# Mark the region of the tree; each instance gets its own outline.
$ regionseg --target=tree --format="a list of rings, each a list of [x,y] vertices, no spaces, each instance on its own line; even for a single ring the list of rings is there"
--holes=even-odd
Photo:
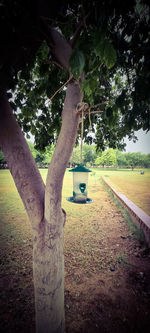
[[[140,153],[141,152],[136,152],[138,153],[126,153],[126,159],[128,163],[129,166],[132,166],[132,168],[139,166],[145,166],[145,155]],[[148,159],[146,157],[146,159],[148,163]],[[147,163],[146,164],[147,166]]]
[[[126,159],[128,163],[128,167],[129,165],[132,169],[133,170],[135,166],[140,165],[138,164],[139,162],[139,156],[137,156],[141,153],[127,153],[126,155]]]
[[[103,165],[110,166],[116,166],[117,163],[116,158],[116,154],[115,150],[111,148],[112,149],[109,149],[103,152],[101,156],[96,158],[95,163],[97,165],[101,165],[105,166]]]
[[[150,168],[150,154],[142,154],[142,158],[141,165],[142,166],[146,168]]]
[[[85,144],[83,147],[83,164],[88,165],[93,165],[96,155],[96,152],[95,145],[89,145]]]
[[[45,147],[44,151],[42,151],[35,149],[34,144],[32,142],[28,141],[27,141],[30,151],[38,166],[39,167],[44,167],[48,165],[49,165],[50,162],[54,151],[54,145],[49,146]]]
[[[118,149],[116,152],[117,165],[120,167],[127,167],[128,165],[128,163],[126,157],[126,153],[121,153]]]
[[[98,155],[95,160],[94,164],[97,165],[97,166],[102,165],[102,161],[101,156]],[[101,155],[102,155],[102,154],[101,153]]]
[[[82,158],[82,162],[81,159],[81,148],[82,147],[78,146],[74,148],[71,156],[70,161],[73,164],[78,164],[83,163],[85,166],[88,162],[89,165],[92,165],[94,162],[96,154],[95,147],[95,145],[89,145],[85,144],[83,145]]]
[[[49,164],[51,160],[54,150],[54,145],[50,145],[52,146],[48,146],[46,147],[44,152],[38,151],[35,157],[35,160],[39,168],[40,167],[47,167]]]
[[[134,138],[134,130],[141,128],[148,131],[150,126],[149,109],[150,96],[149,87],[150,76],[149,65],[149,25],[150,18],[148,1],[129,1],[119,3],[113,0],[105,1],[78,1],[74,4],[70,1],[55,1],[55,8],[45,0],[36,2],[26,1],[1,0],[1,11],[0,30],[4,32],[1,36],[0,74],[0,144],[32,225],[33,233],[33,263],[36,313],[36,332],[64,332],[64,286],[63,229],[65,221],[65,213],[61,206],[62,183],[66,167],[74,146],[81,112],[85,107],[83,100],[91,106],[101,103],[102,114],[91,114],[92,130],[97,126],[96,141],[99,148],[123,146],[122,138],[126,135]],[[36,147],[42,149],[58,140],[48,171],[45,186],[20,128],[29,135],[30,131],[35,137]],[[87,129],[89,122],[85,117],[84,136],[87,142],[92,141]],[[58,89],[66,83],[67,89]]]
[[[81,162],[81,156],[80,147],[78,146],[76,147],[74,147],[70,160],[70,163],[73,164],[80,164]]]
[[[150,154],[142,154],[138,152],[139,153],[121,153],[120,151],[116,151],[116,155],[117,161],[118,166],[130,167],[134,168],[135,166],[138,167],[146,167],[146,168],[150,166]]]

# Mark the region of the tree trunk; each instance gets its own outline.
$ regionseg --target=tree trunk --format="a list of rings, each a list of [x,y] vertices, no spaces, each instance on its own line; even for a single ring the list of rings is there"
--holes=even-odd
[[[61,207],[61,202],[63,178],[67,165],[69,159],[72,152],[76,137],[79,120],[79,116],[76,112],[76,106],[82,99],[82,95],[80,92],[80,87],[77,82],[73,82],[68,85],[62,116],[62,127],[54,153],[48,170],[48,174],[45,188],[42,179],[30,152],[28,146],[9,105],[6,93],[2,94],[0,100],[0,145],[5,156],[17,188],[29,217],[33,230],[33,268],[35,297],[36,319],[36,333],[60,333],[64,332],[64,265],[63,242],[63,230],[65,219],[65,213]]]
[[[35,299],[36,307],[36,325],[38,333],[60,333],[64,332],[64,265],[63,242],[63,230],[65,215],[64,211],[61,208],[61,196],[63,179],[67,164],[73,149],[76,137],[79,119],[79,117],[76,112],[76,105],[80,102],[82,97],[78,83],[71,83],[68,87],[62,115],[62,127],[54,153],[50,164],[46,183],[45,198],[45,222],[43,230],[42,239],[35,237],[34,242],[34,258],[33,262],[34,272]]]
[[[57,216],[53,216],[53,222],[57,223],[56,229],[52,224],[50,220],[50,222],[45,221],[45,234],[42,238],[42,243],[40,237],[34,237],[33,252],[33,265],[34,283],[35,297],[36,319],[36,332],[41,333],[45,333],[64,332],[64,268],[63,245],[63,217],[57,211]]]
[[[33,228],[38,230],[44,216],[44,204],[45,186],[30,151],[23,134],[17,122],[9,104],[6,92],[3,92],[0,96],[0,146],[6,159],[9,168],[21,198],[30,220]]]

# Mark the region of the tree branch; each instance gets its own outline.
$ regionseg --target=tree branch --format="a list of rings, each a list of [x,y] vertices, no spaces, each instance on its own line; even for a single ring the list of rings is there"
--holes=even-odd
[[[43,25],[44,31],[45,31],[46,41],[52,52],[52,57],[53,55],[55,62],[56,60],[58,64],[68,71],[69,71],[69,59],[71,55],[72,51],[72,47],[71,46],[67,41],[61,34],[60,32],[59,32],[55,29],[51,27],[50,26],[47,22],[47,21],[45,17],[41,17],[41,21]]]
[[[86,21],[90,14],[88,14],[82,19],[84,20],[80,21],[74,34],[74,35],[71,39],[69,43],[70,43],[70,44],[73,49],[77,41],[80,36],[80,34],[83,29],[83,27],[86,27]]]
[[[33,228],[38,228],[42,224],[40,224],[43,219],[44,213],[44,199],[45,187],[42,179],[35,162],[31,154],[28,146],[19,126],[16,121],[9,104],[6,92],[3,92],[0,97],[0,146],[3,152],[8,164],[9,168],[14,180],[18,191],[24,204],[25,208],[27,212]]]
[[[45,207],[46,207],[45,211],[47,215],[46,217],[47,221],[52,220],[54,213],[56,216],[56,211],[61,210],[61,196],[63,179],[69,158],[70,158],[76,138],[79,121],[79,116],[76,111],[76,107],[78,103],[82,101],[82,94],[80,90],[79,84],[76,82],[72,82],[68,84],[66,96],[64,104],[64,108],[62,114],[62,126],[54,153],[49,167],[47,179],[46,183],[45,200]]]

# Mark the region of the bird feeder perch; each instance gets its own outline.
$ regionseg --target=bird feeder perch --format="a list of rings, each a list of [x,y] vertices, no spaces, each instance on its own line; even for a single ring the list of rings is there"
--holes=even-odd
[[[88,169],[81,165],[80,165],[77,167],[69,170],[69,172],[73,172],[73,197],[71,197],[67,198],[68,201],[76,203],[84,204],[92,202],[92,199],[88,198],[87,197],[88,179],[88,173],[92,171]]]

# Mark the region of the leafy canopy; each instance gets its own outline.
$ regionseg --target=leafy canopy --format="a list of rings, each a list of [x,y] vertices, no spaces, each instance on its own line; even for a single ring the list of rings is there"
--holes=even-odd
[[[107,150],[103,152],[102,152],[101,156],[98,156],[95,161],[95,164],[98,165],[116,166],[117,164],[116,155],[116,151],[113,149],[111,148]]]
[[[50,27],[56,27],[67,40],[71,40],[77,27],[83,21],[82,31],[75,44],[70,60],[70,69],[75,79],[78,79],[81,73],[86,73],[82,88],[84,95],[84,101],[92,105],[103,103],[100,107],[104,112],[100,114],[91,115],[92,125],[92,130],[96,132],[95,141],[99,149],[104,149],[109,146],[123,148],[123,137],[128,135],[130,139],[135,139],[133,131],[141,128],[148,131],[150,127],[150,32],[150,8],[148,0],[129,0],[122,2],[114,0],[102,1],[77,1],[73,3],[69,1],[56,1],[54,8],[46,0],[34,2],[29,1],[6,1],[2,0],[0,8],[1,12],[1,31],[5,32],[1,38],[0,71],[0,84],[2,88],[6,86],[13,94],[13,98],[9,95],[10,101],[20,125],[27,134],[32,133],[35,137],[36,147],[42,149],[49,144],[54,143],[59,133],[61,125],[61,114],[66,90],[61,90],[53,99],[51,103],[47,103],[47,99],[53,95],[67,80],[69,76],[67,72],[55,64],[55,58],[48,44],[41,17],[45,17]],[[93,137],[88,135],[89,120],[85,118],[84,135],[86,142],[93,142]]]

